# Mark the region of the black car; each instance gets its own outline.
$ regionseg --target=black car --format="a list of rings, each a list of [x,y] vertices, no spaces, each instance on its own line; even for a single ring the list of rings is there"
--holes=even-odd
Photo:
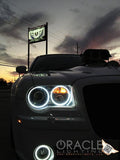
[[[120,68],[118,63],[114,61],[109,62],[110,55],[108,50],[90,49],[92,50],[86,50],[82,55],[64,54],[46,55],[37,57],[32,64],[28,72],[24,66],[20,66],[16,68],[18,73],[26,73],[13,84],[11,94],[12,105],[11,124],[11,130],[14,149],[20,160],[42,160],[71,159],[75,160],[84,159],[101,159],[108,158],[117,160],[119,156],[120,145],[119,120],[119,113],[120,72]]]

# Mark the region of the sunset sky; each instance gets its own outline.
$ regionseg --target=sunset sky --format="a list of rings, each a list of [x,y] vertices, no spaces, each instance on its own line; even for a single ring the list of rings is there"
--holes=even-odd
[[[28,27],[33,27],[38,26],[44,24],[48,21],[49,29],[49,39],[48,43],[49,45],[48,52],[53,54],[56,53],[76,53],[76,44],[78,41],[79,47],[79,53],[88,48],[105,48],[109,50],[113,57],[113,59],[119,59],[120,57],[120,1],[118,0],[56,0],[0,0],[0,78],[3,78],[9,81],[16,79],[15,72],[15,67],[19,65],[27,65],[27,47]],[[36,56],[45,54],[45,41],[40,43],[32,44],[30,49],[31,63]]]

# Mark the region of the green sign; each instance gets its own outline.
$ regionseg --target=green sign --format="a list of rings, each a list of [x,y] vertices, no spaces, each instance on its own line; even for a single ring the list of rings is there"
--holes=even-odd
[[[45,41],[46,39],[46,27],[47,26],[43,25],[42,26],[34,28],[30,28],[29,31],[29,43],[34,43],[42,41]]]

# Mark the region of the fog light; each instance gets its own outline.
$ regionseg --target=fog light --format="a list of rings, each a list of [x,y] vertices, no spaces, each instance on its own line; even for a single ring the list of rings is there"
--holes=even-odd
[[[41,145],[37,147],[36,147],[34,151],[34,159],[37,160],[53,160],[54,158],[54,153],[51,147],[50,147],[46,145]]]

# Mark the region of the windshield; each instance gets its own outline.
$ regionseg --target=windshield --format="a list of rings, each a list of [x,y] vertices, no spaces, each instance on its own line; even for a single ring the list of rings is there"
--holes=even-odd
[[[30,70],[30,72],[42,71],[55,70],[64,70],[78,66],[82,65],[81,57],[78,55],[48,55],[44,56],[41,56],[37,57],[33,63],[32,64]]]

